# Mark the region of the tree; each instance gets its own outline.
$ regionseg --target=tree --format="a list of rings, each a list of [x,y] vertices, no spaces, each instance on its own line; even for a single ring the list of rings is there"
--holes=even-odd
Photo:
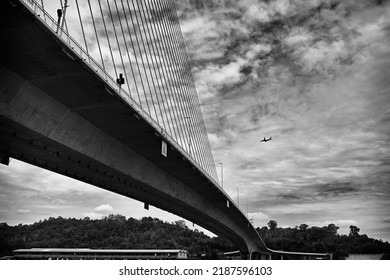
[[[303,232],[306,232],[308,228],[308,225],[306,224],[302,224],[299,226],[299,230]]]
[[[268,226],[271,231],[274,231],[277,227],[277,222],[273,220],[271,220],[268,222]]]
[[[350,231],[349,236],[359,236],[359,234],[360,228],[359,228],[356,226],[350,225]]]
[[[174,226],[175,225],[183,229],[187,229],[187,227],[184,220],[178,220],[174,222]]]
[[[266,239],[268,232],[268,228],[265,226],[264,226],[260,229],[258,226],[256,229],[257,231],[261,237],[261,238]]]
[[[338,235],[337,234],[337,230],[338,232],[339,227],[338,227],[334,224],[329,224],[327,227],[328,233],[332,236]]]

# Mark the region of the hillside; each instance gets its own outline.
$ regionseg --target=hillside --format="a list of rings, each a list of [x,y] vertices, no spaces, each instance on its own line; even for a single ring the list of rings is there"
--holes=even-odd
[[[29,225],[8,226],[5,222],[0,224],[0,256],[12,255],[12,250],[22,248],[80,248],[105,249],[186,249],[192,257],[198,257],[202,254],[215,255],[217,251],[229,251],[234,249],[229,242],[221,238],[216,237],[212,238],[197,230],[192,230],[187,227],[183,221],[177,221],[173,223],[164,222],[156,218],[146,217],[139,220],[118,215],[110,215],[99,220],[93,220],[88,218],[80,219],[71,218],[67,219],[60,217],[56,218],[52,218]]]
[[[212,238],[197,230],[190,230],[182,220],[171,223],[165,222],[156,218],[146,217],[139,219],[127,218],[125,216],[112,214],[99,220],[93,220],[87,217],[83,219],[70,218],[66,219],[61,217],[52,218],[29,225],[10,226],[5,223],[0,223],[0,257],[12,254],[12,250],[23,248],[80,248],[103,249],[184,249],[188,251],[191,258],[200,258],[200,254],[206,254],[207,258],[216,259],[219,252],[227,252],[237,250],[230,242],[222,238],[216,237]],[[291,228],[277,228],[277,222],[271,220],[267,226],[256,229],[269,248],[276,250],[299,252],[333,253],[333,259],[343,259],[350,254],[385,254],[384,258],[389,258],[390,252],[390,243],[370,238],[366,235],[359,234],[360,228],[351,225],[349,235],[341,235],[337,233],[338,227],[333,224],[323,227],[309,227],[305,224]]]
[[[342,235],[338,234],[339,227],[334,224],[322,227],[310,227],[306,224],[302,224],[293,228],[278,228],[276,221],[271,220],[268,224],[268,227],[257,228],[258,233],[263,239],[269,248],[276,250],[291,251],[325,253],[333,253],[333,259],[343,259],[350,254],[380,254],[385,253],[384,258],[388,259],[390,254],[390,243],[370,238],[364,234],[360,234],[360,230],[357,226],[351,225],[349,235]]]

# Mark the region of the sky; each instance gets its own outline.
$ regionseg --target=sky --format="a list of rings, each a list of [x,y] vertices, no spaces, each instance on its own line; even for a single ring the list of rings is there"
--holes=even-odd
[[[223,184],[225,190],[253,220],[255,227],[265,226],[269,220],[276,220],[279,227],[294,227],[304,223],[310,226],[326,226],[332,222],[340,227],[339,233],[348,234],[350,224],[358,226],[361,233],[390,242],[390,1],[358,0],[333,1],[323,0],[304,1],[300,0],[219,0],[209,1],[182,0],[176,2],[182,30],[191,62],[193,74],[215,160],[223,163]],[[138,218],[149,216],[172,222],[182,218],[152,207],[148,212],[139,202],[12,159],[10,166],[0,166],[0,221],[11,224],[30,223],[52,216],[97,218],[112,213]],[[259,142],[264,137],[273,137],[270,142]]]

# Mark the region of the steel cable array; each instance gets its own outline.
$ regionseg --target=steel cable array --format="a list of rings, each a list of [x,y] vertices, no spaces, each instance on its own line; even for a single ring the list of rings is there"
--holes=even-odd
[[[214,181],[218,181],[218,177],[199,100],[194,81],[183,35],[181,30],[174,0],[68,0],[68,11],[65,23],[67,38],[71,44],[69,33],[82,41],[90,64],[100,60],[103,72],[108,74],[105,81],[110,82],[111,76],[118,78],[123,75],[125,85],[119,84],[120,90],[126,94],[144,113],[160,126],[160,132],[167,134],[186,152],[187,156],[197,163]],[[27,1],[41,7],[44,17],[43,0],[38,1]],[[61,8],[65,8],[61,0]]]

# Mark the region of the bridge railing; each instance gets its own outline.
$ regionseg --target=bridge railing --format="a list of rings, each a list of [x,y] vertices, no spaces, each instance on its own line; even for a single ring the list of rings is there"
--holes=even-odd
[[[73,52],[70,56],[76,55],[79,59],[83,60],[90,68],[94,72],[102,79],[104,80],[111,91],[114,91],[125,101],[143,118],[156,129],[156,130],[170,145],[183,154],[183,156],[201,171],[203,175],[220,188],[223,193],[228,197],[227,193],[222,189],[215,172],[211,172],[195,160],[191,154],[191,149],[189,153],[170,135],[166,133],[165,129],[152,118],[131,96],[126,90],[122,88],[110,74],[85,50],[69,33],[65,28],[61,28],[56,20],[35,0],[18,0],[22,3],[43,23],[51,30],[53,34],[65,44],[67,44]],[[210,164],[215,166],[214,162],[208,164]],[[231,203],[235,204],[232,200]]]

